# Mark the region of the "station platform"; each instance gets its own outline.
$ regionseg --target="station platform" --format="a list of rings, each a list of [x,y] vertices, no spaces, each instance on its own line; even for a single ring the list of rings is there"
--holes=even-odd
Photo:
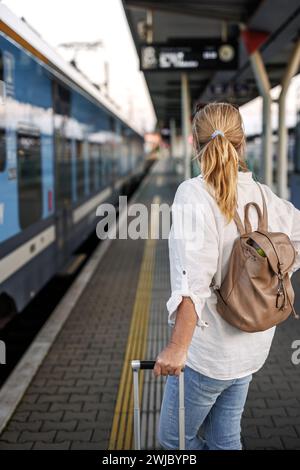
[[[0,449],[121,449],[133,449],[133,408],[131,359],[154,359],[167,342],[171,330],[167,323],[167,314],[165,304],[170,292],[168,250],[167,239],[114,239],[111,243],[94,270],[75,305],[34,376],[0,437]],[[300,324],[291,319],[278,328],[270,356],[264,368],[255,375],[251,385],[242,425],[243,444],[246,449],[300,449],[300,365],[296,366],[291,361],[291,343],[300,337]],[[152,371],[141,371],[142,388],[141,441],[142,449],[160,449],[156,433],[165,377],[154,378]],[[171,160],[164,160],[154,164],[138,191],[134,201],[149,206],[152,202],[171,203],[180,180],[174,171]],[[300,275],[294,275],[294,283],[298,294],[296,306],[300,311]]]

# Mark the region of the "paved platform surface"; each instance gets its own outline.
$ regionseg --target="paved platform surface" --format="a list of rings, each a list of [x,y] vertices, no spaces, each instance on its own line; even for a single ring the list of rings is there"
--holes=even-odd
[[[132,448],[132,411],[131,375],[127,366],[132,358],[154,358],[167,342],[170,333],[165,306],[169,293],[169,269],[167,240],[158,239],[153,242],[146,240],[114,240],[57,338],[0,438],[0,449],[121,449]],[[300,449],[300,366],[291,364],[292,342],[300,338],[300,323],[291,318],[277,330],[270,356],[264,368],[255,375],[251,385],[242,425],[243,442],[246,449]],[[142,413],[141,417],[142,447],[147,449],[160,448],[155,438],[165,378],[154,379],[148,370],[141,374],[142,396]],[[142,189],[138,201],[149,205],[154,202],[171,202],[179,180],[172,172],[169,163],[163,163],[155,169]],[[295,275],[294,283],[300,295],[300,275]],[[296,306],[300,312],[300,299],[298,294]]]

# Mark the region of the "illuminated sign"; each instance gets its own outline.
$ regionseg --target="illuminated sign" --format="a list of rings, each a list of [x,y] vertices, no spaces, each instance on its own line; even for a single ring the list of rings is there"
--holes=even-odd
[[[236,41],[224,42],[218,39],[208,39],[181,45],[175,44],[164,44],[154,43],[141,45],[140,50],[140,69],[144,71],[181,70],[235,70],[238,66],[238,44]]]

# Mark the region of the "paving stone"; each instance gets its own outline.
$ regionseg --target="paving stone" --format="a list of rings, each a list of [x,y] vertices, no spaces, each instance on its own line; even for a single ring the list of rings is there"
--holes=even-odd
[[[21,422],[15,420],[15,419],[10,421],[6,428],[7,431],[15,431],[19,432],[24,430],[33,431],[38,431],[42,426],[42,421],[33,421]]]
[[[71,450],[94,450],[98,451],[101,450],[105,450],[108,448],[107,445],[107,440],[104,440],[106,441],[96,443],[86,442],[85,443],[81,442],[72,442],[71,446]]]
[[[22,401],[17,410],[18,413],[29,412],[47,412],[49,408],[50,404],[48,403],[26,403]]]
[[[88,403],[92,402],[95,403],[99,403],[101,399],[101,395],[99,394],[92,394],[94,395],[85,394],[79,395],[81,394],[71,394],[70,397],[70,403],[74,403],[79,402]]]
[[[59,387],[74,387],[76,383],[76,380],[74,379],[67,379],[66,377],[63,379],[56,379],[55,377],[50,380],[49,382],[54,386]],[[46,384],[48,382],[47,380]],[[51,386],[50,384],[49,386]]]
[[[111,403],[106,402],[106,403],[99,402],[97,403],[84,403],[83,407],[83,411],[89,412],[91,411],[98,410],[101,412],[110,412],[111,415],[111,410],[114,410],[115,406],[115,402],[109,402]]]
[[[58,390],[58,386],[56,385],[52,385],[54,386],[41,386],[43,387],[38,386],[34,386],[30,387],[30,392],[34,393],[35,394],[56,394]]]
[[[273,419],[274,422],[276,427],[281,428],[279,427],[290,426],[295,426],[297,429],[297,424],[299,424],[300,426],[300,413],[299,416],[293,417],[288,416],[286,417],[282,417],[274,416]]]
[[[63,386],[58,388],[58,393],[61,394],[74,394],[72,393],[79,394],[87,394],[88,390],[88,386],[74,386],[70,387],[66,386]],[[90,394],[90,389],[89,392]]]
[[[266,407],[266,401],[262,398],[256,398],[256,394],[255,393],[255,398],[252,398],[252,395],[250,395],[247,401],[247,406],[250,408],[257,408],[265,409]]]
[[[30,411],[22,412],[18,410],[18,412],[14,414],[13,419],[14,421],[19,422],[26,422],[28,419],[31,413]]]
[[[110,429],[111,424],[111,420],[104,419],[100,420],[100,419],[96,421],[80,421],[78,424],[78,430],[94,429],[100,429],[105,430]]]
[[[85,430],[83,431],[69,431],[71,432],[65,431],[58,431],[56,436],[55,438],[55,442],[66,441],[72,441],[87,442],[91,440],[91,438],[93,431],[91,430]]]
[[[39,394],[38,393],[32,394],[34,393],[27,393],[23,398],[23,403],[29,404],[33,404],[38,400],[39,396]]]
[[[91,441],[94,442],[102,442],[106,440],[108,442],[109,442],[110,434],[110,429],[95,429],[93,433]]]
[[[247,450],[279,450],[284,448],[283,444],[280,438],[278,437],[274,437],[267,439],[259,438],[255,438],[244,436],[244,442],[246,451]]]
[[[44,422],[41,430],[44,431],[50,431],[55,430],[53,431],[59,430],[70,431],[74,431],[78,425],[78,421],[74,420],[73,421],[69,420],[67,421],[59,421],[61,422],[53,421],[46,421]]]
[[[69,401],[71,395],[69,394],[41,394],[38,399],[38,403],[65,403]]]
[[[30,450],[32,449],[34,444],[33,442],[23,443],[8,443],[4,441],[0,441],[0,450],[9,450],[13,451],[18,450]]]
[[[287,415],[291,417],[296,417],[300,416],[300,408],[287,408],[286,411]]]
[[[94,421],[96,417],[97,413],[98,412],[95,410],[90,411],[80,412],[66,411],[64,416],[64,420],[69,420],[78,419],[79,421],[82,420],[89,420]]]
[[[270,417],[277,416],[285,416],[287,415],[286,411],[283,407],[279,408],[280,407],[276,408],[271,408],[273,409],[267,408],[263,409],[257,408],[252,408],[253,417],[261,417],[272,416]]]
[[[265,438],[273,437],[274,436],[297,437],[297,434],[295,429],[293,426],[289,426],[271,427],[259,426],[259,431],[262,437]]]
[[[14,443],[18,442],[21,434],[21,431],[17,430],[11,431],[7,430],[4,435],[4,433],[3,432],[1,436],[1,440],[3,439],[4,442],[10,443]]]
[[[67,411],[71,411],[78,412],[82,410],[82,403],[52,403],[49,409],[50,412],[55,411],[62,411],[60,410]]]
[[[288,437],[283,436],[282,439],[284,447],[284,449],[289,450],[300,450],[300,440],[298,436],[298,438],[294,438]]]
[[[29,417],[29,421],[33,421],[38,420],[36,421],[44,420],[59,421],[61,420],[63,416],[63,412],[61,411],[57,411],[59,412],[49,412],[45,413],[41,412],[32,412],[30,416]]]
[[[279,407],[283,406],[291,408],[292,407],[300,408],[299,407],[300,405],[298,400],[295,398],[287,398],[289,397],[282,399],[272,399],[266,398],[267,406],[271,408],[275,407]]]
[[[71,446],[71,442],[65,441],[59,443],[47,442],[41,442],[39,441],[34,443],[33,450],[69,450]]]
[[[263,416],[265,417],[254,417],[256,418],[251,417],[243,418],[243,427],[244,429],[248,427],[249,426],[272,426],[274,425],[273,421],[277,419],[280,420],[280,419],[287,420],[288,418],[273,417],[273,420],[272,419],[272,418],[268,416]]]
[[[18,440],[20,443],[25,442],[32,442],[41,441],[46,442],[53,441],[56,431],[35,432],[23,431],[20,436]]]
[[[78,384],[79,388],[81,386],[86,386],[90,387],[97,386],[104,386],[106,382],[106,379],[102,378],[104,379],[100,379],[96,380],[94,379],[92,380],[80,379],[76,381],[76,387]]]

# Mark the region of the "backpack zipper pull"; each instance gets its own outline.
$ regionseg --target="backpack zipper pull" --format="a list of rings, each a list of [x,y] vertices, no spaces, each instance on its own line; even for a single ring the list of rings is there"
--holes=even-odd
[[[276,300],[276,308],[278,308],[281,310],[283,310],[286,306],[286,294],[283,283],[283,277],[281,272],[279,269],[278,278],[279,282],[278,284]],[[279,305],[279,299],[283,298],[281,297],[284,296],[280,306]]]

